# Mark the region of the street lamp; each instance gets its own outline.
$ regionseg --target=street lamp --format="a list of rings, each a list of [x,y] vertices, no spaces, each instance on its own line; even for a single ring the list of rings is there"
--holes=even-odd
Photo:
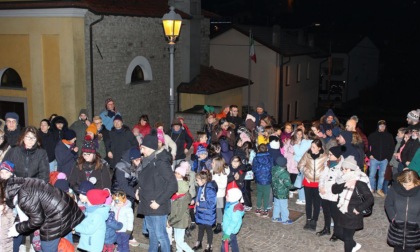
[[[174,11],[175,7],[171,6],[170,11],[163,16],[162,21],[163,26],[165,34],[169,41],[170,65],[170,95],[169,99],[170,111],[170,118],[169,122],[173,121],[174,115],[175,100],[174,97],[174,48],[176,39],[179,35],[181,28],[182,20],[181,16]]]

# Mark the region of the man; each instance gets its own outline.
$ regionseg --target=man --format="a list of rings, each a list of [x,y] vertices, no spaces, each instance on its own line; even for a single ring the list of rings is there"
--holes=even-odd
[[[258,127],[261,119],[269,115],[268,114],[265,110],[263,101],[256,105],[256,111],[255,111],[251,114],[254,118],[255,116],[255,123]]]
[[[153,252],[157,251],[160,243],[160,251],[165,252],[170,252],[171,250],[169,239],[166,231],[167,217],[171,209],[171,203],[170,199],[173,194],[177,192],[178,187],[176,178],[171,168],[171,156],[166,150],[156,151],[158,148],[158,139],[154,132],[144,137],[141,152],[144,156],[142,163],[142,169],[138,176],[139,180],[137,194],[136,196],[139,201],[138,214],[144,215],[149,235],[149,252]]]
[[[70,129],[74,130],[76,133],[76,138],[80,140],[76,142],[76,145],[80,151],[83,144],[83,140],[85,136],[85,134],[87,127],[92,123],[88,120],[87,111],[86,109],[81,109],[79,113],[79,115],[78,120],[73,123],[70,127]]]
[[[335,115],[332,109],[328,109],[328,110],[325,115],[320,118],[320,126],[322,133],[326,134],[325,140],[325,144],[326,142],[327,144],[330,139],[338,137],[340,133],[339,122],[338,118]]]
[[[346,123],[346,130],[352,132],[356,132],[361,138],[363,140],[364,150],[365,154],[368,150],[368,140],[366,136],[362,131],[357,125],[359,120],[357,116],[355,115],[353,115]]]
[[[368,155],[370,160],[369,177],[371,187],[380,197],[385,197],[385,194],[383,190],[384,178],[385,173],[388,163],[392,157],[395,145],[393,137],[386,129],[386,121],[381,119],[378,123],[378,130],[370,134],[368,138],[369,144]],[[378,170],[379,166],[378,183],[376,186],[376,174]]]
[[[420,110],[411,110],[407,115],[407,119],[406,119],[409,126],[406,128],[411,131],[413,129],[417,129],[415,130],[420,131],[420,127],[419,118]]]
[[[178,163],[186,158],[186,155],[191,147],[193,140],[182,127],[182,122],[178,119],[174,119],[171,125],[171,130],[167,132],[167,133],[175,143],[177,147],[177,150],[174,162],[174,165],[177,165]]]
[[[123,125],[123,119],[118,113],[114,118],[113,124],[114,126],[109,134],[109,140],[107,144],[108,146],[106,149],[108,150],[107,155],[110,161],[110,166],[113,170],[116,164],[121,160],[123,153],[133,147],[138,146],[138,142],[128,126]]]
[[[8,142],[11,147],[15,147],[16,146],[21,132],[21,128],[19,124],[19,116],[17,113],[13,112],[9,112],[5,114],[6,125],[4,129],[5,135],[7,138]]]
[[[361,170],[363,169],[364,161],[363,159],[364,157],[361,153],[352,143],[352,136],[353,132],[346,131],[342,131],[338,136],[336,139],[339,146],[341,146],[342,154],[345,159],[349,156],[354,156],[354,157],[357,162],[357,164]]]
[[[94,117],[93,118],[93,122],[95,125],[97,130],[97,134],[99,139],[102,138],[104,142],[106,147],[108,140],[109,142],[109,132],[104,125],[103,126],[102,120],[100,116],[96,116]],[[107,152],[109,151],[108,149]]]
[[[103,110],[100,114],[100,116],[107,130],[111,131],[111,130],[113,126],[113,121],[116,115],[121,115],[116,109],[114,101],[112,98],[108,98],[105,102],[105,110]]]
[[[230,105],[229,109],[229,113],[226,118],[226,120],[230,123],[234,124],[235,126],[235,134],[238,135],[237,132],[237,131],[239,128],[240,125],[241,127],[244,123],[243,119],[239,116],[238,117],[239,111],[238,106],[236,105]]]

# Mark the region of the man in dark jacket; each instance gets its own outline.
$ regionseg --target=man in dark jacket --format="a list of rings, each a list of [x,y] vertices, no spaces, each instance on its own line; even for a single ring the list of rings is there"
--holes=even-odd
[[[139,175],[139,189],[138,193],[140,202],[138,209],[138,214],[144,215],[149,235],[149,252],[158,251],[159,244],[162,252],[168,252],[171,250],[169,240],[166,231],[167,217],[171,209],[171,204],[170,199],[173,194],[177,192],[178,187],[176,178],[171,168],[171,155],[165,150],[156,151],[158,148],[158,137],[152,133],[144,138],[143,143],[141,147],[141,151],[144,156],[142,163],[142,169]]]
[[[15,147],[17,145],[18,139],[21,133],[21,128],[19,124],[19,116],[17,113],[13,112],[7,112],[5,116],[5,124],[4,131],[6,136],[8,140],[8,142],[11,147]]]
[[[383,190],[384,177],[387,166],[392,157],[395,145],[393,137],[390,133],[386,131],[386,121],[381,119],[378,123],[378,130],[370,134],[368,138],[369,146],[368,151],[368,155],[370,160],[369,177],[371,188],[372,190],[376,191],[379,196],[384,197],[385,195]],[[376,174],[379,166],[378,184],[376,186]]]
[[[358,150],[352,143],[352,134],[354,133],[347,131],[342,131],[337,138],[337,142],[341,147],[343,157],[346,158],[349,156],[353,156],[357,163],[360,169],[363,169],[364,161],[363,150]]]
[[[237,131],[239,128],[240,125],[241,127],[244,123],[244,120],[238,115],[239,113],[239,109],[237,105],[230,105],[229,109],[230,107],[229,113],[226,117],[226,120],[230,123],[234,124],[235,126],[235,133],[237,137],[238,135]]]
[[[80,155],[81,146],[82,148],[83,143],[82,139],[84,139],[86,132],[87,127],[91,124],[91,123],[88,118],[86,109],[81,109],[79,113],[79,115],[78,120],[77,120],[70,125],[72,126],[68,127],[76,132],[76,137],[80,140],[76,142],[76,146],[78,147],[79,151],[78,155],[79,153]]]
[[[167,133],[176,144],[177,146],[177,150],[175,158],[175,165],[179,164],[178,163],[186,158],[186,154],[189,150],[193,142],[193,140],[182,127],[182,121],[178,119],[174,119],[171,125],[171,130]]]
[[[27,178],[11,178],[6,181],[1,181],[1,185],[6,190],[6,201],[10,207],[20,206],[18,212],[24,213],[19,215],[20,221],[10,228],[8,234],[10,236],[17,236],[20,234],[27,233],[38,229],[40,230],[41,246],[43,251],[58,251],[58,245],[60,238],[65,236],[71,232],[73,228],[77,225],[84,219],[84,215],[74,200],[64,192],[59,189],[52,186],[39,179]]]
[[[123,125],[123,118],[119,115],[114,116],[114,126],[109,133],[109,140],[106,144],[108,145],[107,149],[108,151],[107,155],[110,161],[110,166],[113,170],[116,164],[121,160],[123,153],[133,147],[138,146],[138,142],[128,126]]]

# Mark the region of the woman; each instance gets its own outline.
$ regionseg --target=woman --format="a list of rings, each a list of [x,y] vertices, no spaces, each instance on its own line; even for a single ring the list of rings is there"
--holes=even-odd
[[[418,175],[415,171],[409,170],[405,170],[397,177],[396,181],[390,189],[385,200],[385,209],[388,217],[394,224],[401,223],[403,227],[404,224],[408,227],[414,224],[415,229],[418,233],[420,224],[420,180]],[[397,240],[390,229],[388,232],[388,243],[394,247],[394,251],[414,251],[419,247],[420,243],[418,240],[413,244],[404,234],[404,228],[400,229],[401,233],[397,233],[400,235]],[[410,232],[406,229],[405,231],[406,235]]]
[[[96,178],[95,189],[100,189],[111,188],[111,181],[110,170],[108,164],[105,160],[101,159],[99,155],[96,155],[96,149],[93,142],[85,141],[82,147],[82,154],[78,159],[76,165],[72,170],[69,177],[69,183],[72,189],[78,193],[79,185],[84,181],[90,180],[92,178]]]
[[[297,129],[293,135],[293,137],[291,141],[293,144],[292,143],[293,149],[293,157],[295,163],[296,161],[296,167],[299,162],[310,147],[312,142],[312,140],[305,139],[305,136],[303,130],[299,129]],[[300,174],[300,178],[296,184],[295,182],[295,186],[302,189],[298,189],[298,198],[296,202],[296,204],[300,205],[304,205],[306,204],[305,195],[304,189],[300,187],[302,187],[303,176],[304,175]],[[293,173],[292,171],[291,174]]]
[[[144,137],[149,134],[150,134],[151,128],[150,123],[149,125],[149,120],[148,115],[142,114],[139,119],[138,124],[137,124],[132,128],[136,128],[138,129],[140,134]]]
[[[218,124],[214,129],[212,132],[211,141],[212,142],[219,142],[220,144],[220,139],[224,137],[225,137],[231,149],[235,148],[236,143],[234,129],[234,125],[229,123],[225,118],[221,118],[223,119],[220,119]],[[229,158],[228,163],[230,160]]]
[[[203,127],[203,131],[206,132],[208,140],[207,139],[207,144],[210,144],[212,141],[212,139],[211,139],[214,129],[217,124],[216,115],[213,113],[207,113],[206,116],[205,124]]]
[[[14,172],[16,177],[33,178],[37,178],[43,180],[47,183],[49,182],[49,165],[47,153],[44,149],[41,148],[41,144],[39,135],[37,130],[34,126],[29,126],[24,129],[18,140],[18,145],[9,150],[5,155],[4,160],[8,160],[15,164],[15,168]]]
[[[353,156],[349,156],[342,161],[342,176],[338,177],[335,184],[332,187],[332,193],[339,194],[339,200],[337,206],[339,210],[337,216],[337,223],[333,223],[335,227],[334,232],[336,237],[344,241],[344,252],[353,252],[357,251],[361,248],[361,244],[355,242],[353,236],[354,238],[355,231],[363,228],[363,217],[362,211],[373,205],[374,199],[370,189],[369,179],[366,174],[361,171],[354,157]],[[365,201],[362,202],[359,195],[363,195]]]
[[[0,130],[0,161],[1,163],[3,159],[6,154],[11,148],[9,144],[8,145],[7,137],[6,137],[4,132],[1,128]]]
[[[50,170],[50,172],[55,171],[56,171],[57,167],[57,163],[55,159],[55,151],[56,143],[57,143],[54,138],[54,136],[50,129],[50,122],[48,119],[45,119],[41,120],[40,125],[39,132],[41,140],[41,147],[46,150],[47,153]]]

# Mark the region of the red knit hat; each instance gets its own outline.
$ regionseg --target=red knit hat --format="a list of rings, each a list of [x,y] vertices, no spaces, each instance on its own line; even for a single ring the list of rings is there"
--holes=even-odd
[[[108,190],[94,189],[87,191],[87,195],[86,195],[91,205],[99,205],[104,204],[106,200],[109,196],[110,195]]]

